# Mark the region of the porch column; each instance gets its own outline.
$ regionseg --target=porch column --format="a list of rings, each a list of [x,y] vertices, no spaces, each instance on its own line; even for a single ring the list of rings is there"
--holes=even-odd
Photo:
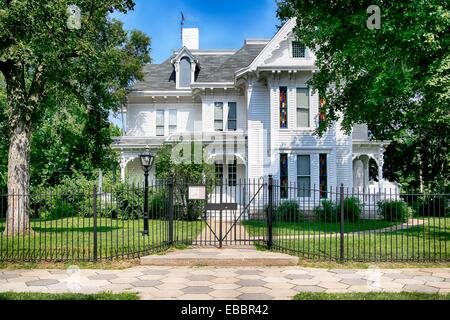
[[[377,164],[378,166],[378,184],[380,192],[381,194],[383,186],[382,182],[383,178],[383,174],[384,156],[384,148],[382,147],[380,147],[379,151]]]
[[[128,161],[127,160],[124,156],[125,155],[121,154],[120,162],[120,166],[121,182],[124,183],[125,181],[125,172],[126,166]]]
[[[369,183],[369,160],[370,160],[369,156],[366,155],[362,157],[363,167],[364,174],[363,181],[363,193],[365,193],[368,191]]]

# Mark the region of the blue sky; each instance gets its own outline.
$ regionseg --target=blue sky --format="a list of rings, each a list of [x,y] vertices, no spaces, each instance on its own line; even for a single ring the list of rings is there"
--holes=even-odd
[[[200,49],[239,49],[246,38],[259,38],[270,39],[276,32],[276,26],[280,24],[276,16],[276,0],[271,0],[145,0],[136,0],[135,10],[124,14],[113,14],[112,16],[124,22],[124,26],[126,30],[137,29],[144,32],[152,38],[152,49],[151,56],[154,63],[160,63],[170,57],[174,49],[181,48],[180,12],[184,12],[185,20],[184,28],[194,27],[199,28],[200,36]],[[110,121],[122,128],[120,115],[115,117],[111,114]]]
[[[152,39],[152,54],[153,63],[161,63],[170,56],[173,50],[181,47],[180,24],[180,11],[184,13],[186,19],[184,27],[196,27],[200,29],[200,49],[237,49],[241,47],[245,38],[271,38],[275,33],[279,21],[276,17],[276,0],[149,0],[136,0],[135,10],[125,14],[114,14],[113,16],[123,21],[126,29],[136,29],[146,32]]]

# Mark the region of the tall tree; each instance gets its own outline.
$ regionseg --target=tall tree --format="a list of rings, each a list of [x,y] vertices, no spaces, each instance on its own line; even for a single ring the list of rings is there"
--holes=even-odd
[[[142,77],[141,64],[149,61],[149,38],[136,31],[129,34],[124,30],[121,22],[111,19],[108,14],[115,11],[125,13],[134,8],[134,0],[80,0],[76,1],[56,0],[0,0],[0,70],[6,82],[9,141],[8,164],[8,194],[21,195],[9,198],[6,232],[11,235],[29,232],[28,213],[29,209],[30,155],[30,145],[33,128],[43,120],[46,108],[53,108],[50,97],[61,97],[60,92],[74,95],[84,107],[86,113],[91,121],[87,132],[92,134],[92,128],[104,125],[106,110],[117,109],[131,81]],[[77,5],[81,12],[80,23],[77,23],[77,15],[68,7],[73,4]]]
[[[314,75],[310,83],[326,101],[321,111],[326,114],[326,122],[317,132],[322,132],[343,114],[343,126],[349,133],[354,123],[367,123],[375,139],[392,139],[393,143],[389,148],[386,161],[389,178],[400,178],[404,183],[415,187],[421,183],[430,188],[450,184],[450,50],[450,2],[446,0],[372,1],[366,0],[315,1],[311,0],[284,0],[279,2],[278,15],[283,20],[297,16],[296,36],[309,47],[315,50],[319,72]],[[371,22],[374,12],[368,9],[373,3],[380,7],[380,28],[369,28],[367,22]]]

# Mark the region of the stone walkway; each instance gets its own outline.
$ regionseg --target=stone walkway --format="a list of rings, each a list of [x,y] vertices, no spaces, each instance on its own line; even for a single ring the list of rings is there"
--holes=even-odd
[[[222,227],[222,235],[223,243],[228,244],[236,243],[241,245],[245,240],[249,241],[250,237],[243,226],[242,226],[239,221],[235,223],[230,220],[225,220],[221,222],[220,219],[208,219],[206,222],[208,223],[199,234],[194,242],[195,243],[201,245],[211,245],[219,243],[220,231],[220,227]]]
[[[141,266],[123,270],[79,270],[75,268],[67,270],[22,270],[0,271],[0,292],[10,291],[23,292],[48,292],[52,293],[69,292],[92,293],[105,291],[118,292],[138,292],[142,299],[223,299],[227,300],[236,299],[242,300],[251,299],[291,299],[297,292],[324,292],[328,293],[382,291],[413,291],[433,293],[450,293],[450,268],[398,269],[327,269],[291,267],[182,267],[162,267]]]

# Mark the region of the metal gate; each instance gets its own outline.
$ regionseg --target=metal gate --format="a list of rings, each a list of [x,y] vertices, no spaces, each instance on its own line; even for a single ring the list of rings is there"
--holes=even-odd
[[[198,213],[198,219],[201,225],[191,223],[190,229],[195,228],[195,232],[191,232],[192,245],[197,246],[233,247],[238,246],[247,246],[266,241],[267,237],[267,183],[262,179],[258,180],[244,181],[238,181],[231,183],[225,179],[222,183],[201,186],[197,185],[191,185],[187,186],[189,196],[187,205],[190,210]],[[204,200],[200,200],[203,196]]]

